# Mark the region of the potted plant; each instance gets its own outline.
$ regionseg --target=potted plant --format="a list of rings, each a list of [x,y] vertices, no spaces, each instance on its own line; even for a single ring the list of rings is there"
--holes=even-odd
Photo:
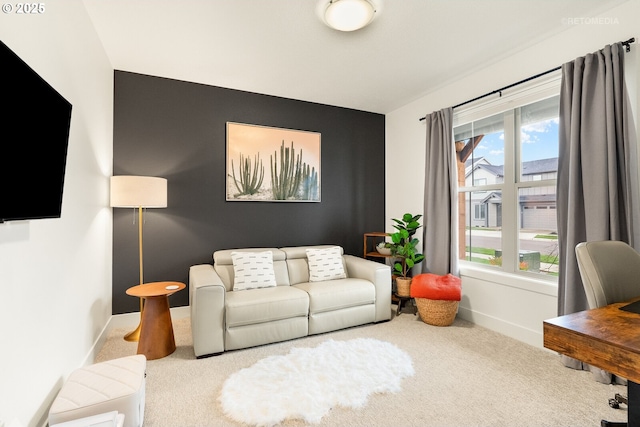
[[[397,292],[399,296],[409,296],[411,279],[408,275],[410,270],[417,264],[424,260],[424,255],[417,252],[416,248],[419,241],[414,235],[421,226],[419,220],[423,215],[413,215],[409,213],[405,213],[401,219],[391,219],[395,223],[393,226],[397,231],[391,234],[391,238],[393,243],[391,249],[392,254],[398,258],[394,263],[394,272],[399,276],[396,278]]]

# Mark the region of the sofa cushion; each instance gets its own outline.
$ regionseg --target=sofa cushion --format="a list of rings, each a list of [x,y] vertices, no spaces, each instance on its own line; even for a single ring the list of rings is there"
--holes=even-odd
[[[243,248],[239,249],[234,249],[218,250],[213,253],[214,269],[221,279],[227,291],[232,291],[234,283],[234,274],[233,261],[231,255],[232,252],[255,252],[270,251],[273,255],[273,266],[275,274],[276,284],[279,286],[288,285],[290,284],[285,252],[275,248]]]
[[[323,281],[324,282],[310,282],[293,285],[292,287],[301,289],[308,293],[310,302],[309,311],[312,314],[369,304],[374,304],[376,299],[375,286],[369,281],[363,279],[347,278],[347,279]]]
[[[285,247],[279,249],[286,254],[286,262],[289,280],[290,285],[309,282],[309,268],[306,249],[324,249],[336,246],[337,245],[317,245],[315,246]],[[345,265],[345,272],[347,271]]]
[[[233,290],[235,291],[276,286],[275,275],[273,265],[273,254],[269,251],[264,251],[260,252],[232,252],[232,256],[234,271],[234,281]]]
[[[309,311],[309,296],[305,291],[288,286],[280,286],[250,290],[250,292],[231,292],[227,293],[225,301],[226,324],[227,328],[265,322],[301,316],[307,316]]]
[[[342,249],[336,246],[323,249],[307,249],[306,252],[308,260],[309,270],[309,282],[316,282],[346,278],[342,256]]]

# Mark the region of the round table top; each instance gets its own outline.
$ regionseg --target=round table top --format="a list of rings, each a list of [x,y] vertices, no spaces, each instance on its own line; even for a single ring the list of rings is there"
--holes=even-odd
[[[142,298],[147,297],[152,297],[167,296],[179,291],[186,287],[185,283],[178,282],[164,281],[162,282],[155,282],[147,283],[131,287],[126,290],[126,294],[133,296]]]

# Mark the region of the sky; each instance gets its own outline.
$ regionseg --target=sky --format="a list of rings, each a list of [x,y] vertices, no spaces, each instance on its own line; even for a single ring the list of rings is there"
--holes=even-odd
[[[555,118],[526,125],[521,128],[521,145],[522,161],[527,161],[558,157],[558,118]],[[497,133],[486,134],[479,144],[476,148],[474,154],[474,158],[484,157],[493,165],[504,165],[504,132],[495,132]]]

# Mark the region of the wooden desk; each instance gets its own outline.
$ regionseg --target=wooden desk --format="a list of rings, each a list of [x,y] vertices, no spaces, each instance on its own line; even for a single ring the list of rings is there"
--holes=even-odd
[[[613,304],[603,307],[571,314],[543,321],[543,341],[545,347],[612,373],[626,379],[628,384],[628,425],[634,427],[640,427],[640,367],[640,315],[619,308],[626,305],[630,302]]]
[[[170,312],[169,307],[168,296],[185,288],[186,284],[178,282],[153,282],[132,287],[126,290],[126,294],[145,299],[144,307],[142,311],[140,337],[138,343],[137,354],[144,354],[148,360],[158,359],[166,356],[174,352],[176,348]]]

